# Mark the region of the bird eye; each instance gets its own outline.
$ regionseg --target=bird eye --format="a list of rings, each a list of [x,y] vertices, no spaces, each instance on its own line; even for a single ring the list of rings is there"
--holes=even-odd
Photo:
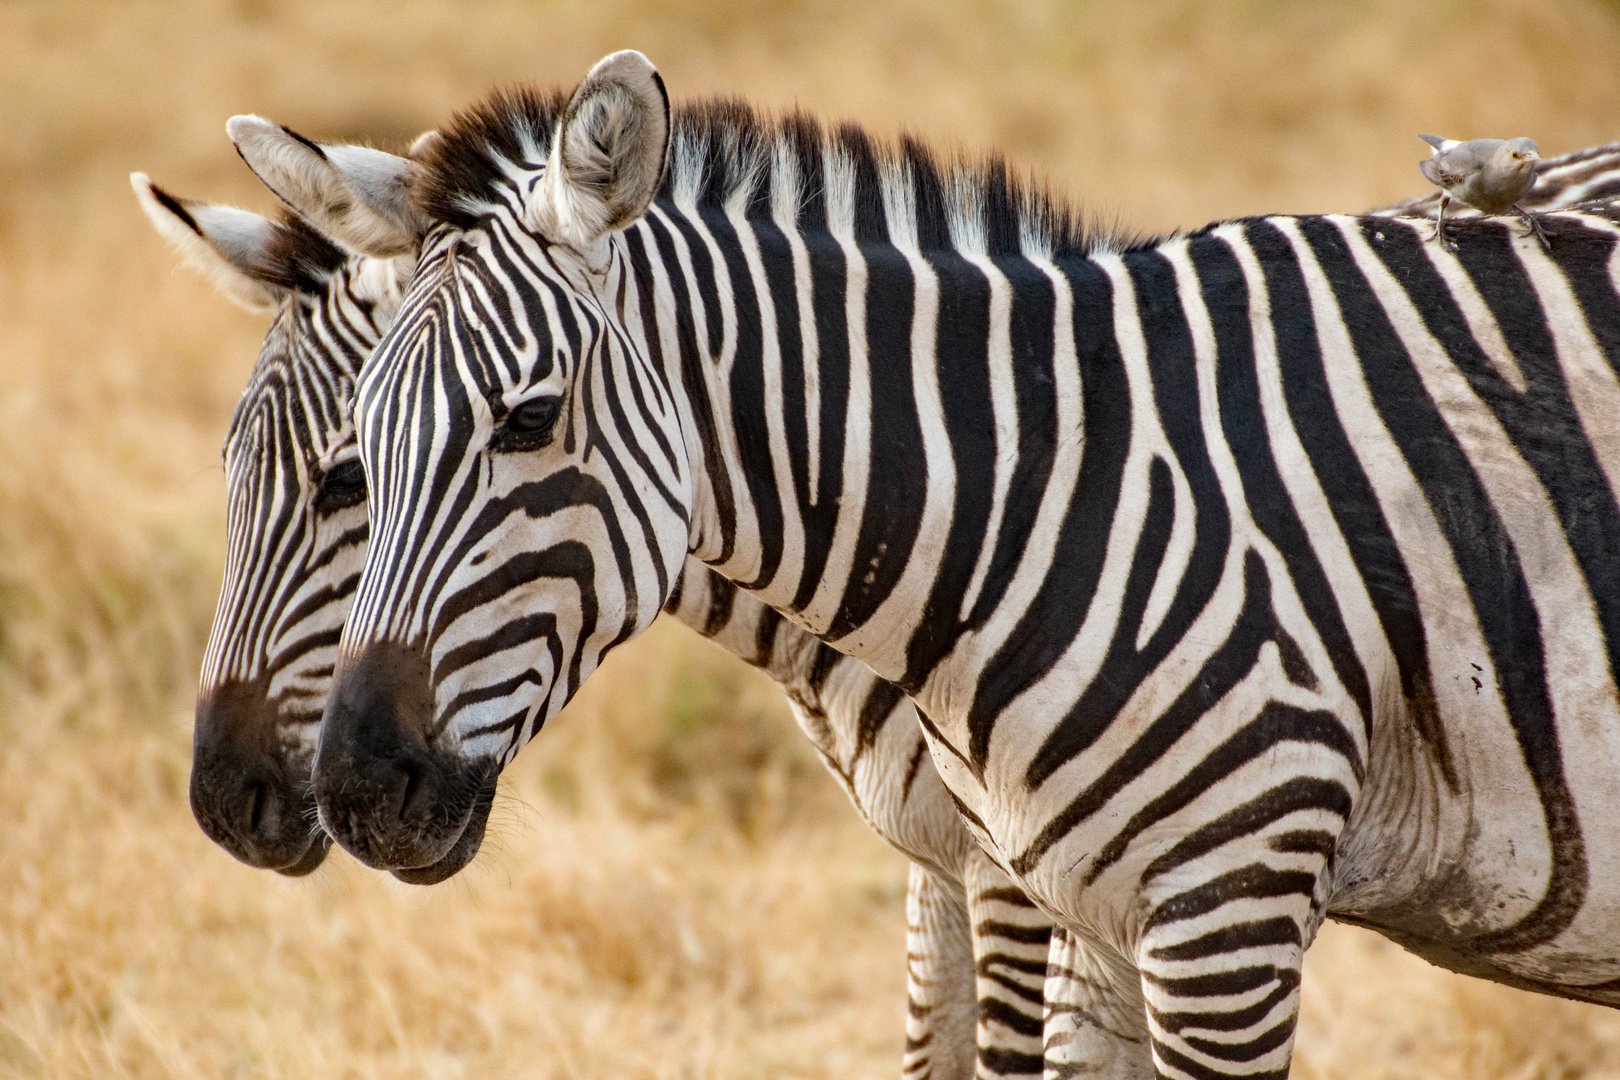
[[[557,397],[541,397],[522,402],[508,412],[493,442],[494,448],[503,451],[524,451],[537,449],[551,442],[552,430],[561,411],[561,399]]]
[[[360,504],[365,501],[367,494],[366,479],[362,464],[358,458],[352,458],[328,469],[321,479],[314,505],[316,510],[323,515]]]

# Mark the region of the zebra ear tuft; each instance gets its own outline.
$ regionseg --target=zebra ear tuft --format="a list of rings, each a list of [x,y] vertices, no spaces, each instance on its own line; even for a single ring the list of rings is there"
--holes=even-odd
[[[227,132],[251,170],[280,198],[328,237],[361,254],[389,257],[413,253],[428,224],[410,201],[409,189],[417,167],[412,160],[367,147],[348,144],[319,144],[259,116],[241,115],[227,122]]]
[[[277,224],[251,212],[178,198],[158,187],[143,173],[132,173],[130,179],[138,201],[158,232],[168,240],[188,264],[208,275],[226,296],[249,311],[272,311],[287,294],[284,287],[264,279],[259,268],[276,235]]]
[[[543,178],[530,198],[529,222],[544,236],[583,252],[593,247],[606,233],[629,226],[647,210],[662,183],[669,154],[671,126],[669,100],[662,80],[648,58],[630,49],[610,55],[598,63],[575,90],[560,121],[554,147]]]

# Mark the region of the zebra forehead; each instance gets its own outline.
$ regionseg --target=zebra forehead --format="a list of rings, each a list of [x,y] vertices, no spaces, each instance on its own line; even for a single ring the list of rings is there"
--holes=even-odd
[[[1148,238],[1098,228],[1034,177],[1013,172],[999,155],[938,154],[913,137],[881,141],[853,122],[827,126],[801,110],[773,116],[733,97],[682,102],[674,107],[670,160],[659,196],[685,210],[714,209],[731,215],[846,233],[859,243],[891,240],[882,224],[885,209],[904,208],[906,241],[914,236],[921,249],[970,249],[976,254],[1041,256],[1123,250],[1145,245]],[[412,197],[427,216],[462,229],[475,228],[488,213],[528,195],[522,179],[543,168],[568,100],[566,93],[522,86],[500,90],[454,117],[421,160],[422,172],[413,186]]]
[[[291,438],[305,451],[321,449],[313,445],[318,420],[327,428],[327,437],[341,436],[348,427],[347,400],[351,394],[368,341],[346,339],[316,316],[326,298],[297,291],[284,302],[266,336],[248,384],[236,406],[225,440],[226,453],[244,451],[249,443],[275,442],[277,438]],[[328,278],[330,288],[342,288],[340,273]],[[279,419],[255,424],[254,420],[267,414]]]

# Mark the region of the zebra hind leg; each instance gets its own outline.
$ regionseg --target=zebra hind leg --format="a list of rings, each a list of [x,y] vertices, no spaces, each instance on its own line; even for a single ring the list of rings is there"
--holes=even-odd
[[[974,954],[965,895],[962,888],[913,863],[910,870],[907,904],[908,1008],[903,1080],[969,1080],[975,1073],[977,1004],[975,995]]]
[[[1041,1077],[1043,1069],[1044,988],[1052,922],[984,853],[975,850],[970,856],[963,873],[972,925],[978,1004],[978,1077],[1006,1080]]]
[[[1122,957],[1113,957],[1105,949],[1090,946],[1070,931],[1058,926],[1052,934],[1045,985],[1044,1080],[1151,1080],[1154,1072],[1139,977],[1134,967]]]

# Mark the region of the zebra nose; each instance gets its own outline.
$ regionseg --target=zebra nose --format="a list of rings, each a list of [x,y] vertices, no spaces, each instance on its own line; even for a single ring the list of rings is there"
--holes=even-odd
[[[423,648],[385,641],[368,644],[340,661],[323,722],[314,771],[314,792],[324,827],[338,843],[367,865],[393,871],[412,871],[440,864],[462,838],[477,792],[468,788],[465,763],[431,743],[435,707],[429,667]]]
[[[308,763],[299,761],[295,752],[281,745],[279,710],[268,699],[260,681],[219,684],[198,699],[189,797],[193,814],[204,833],[239,860],[254,867],[273,869],[293,877],[307,874],[320,865],[331,843],[314,825],[314,800],[308,784]]]

